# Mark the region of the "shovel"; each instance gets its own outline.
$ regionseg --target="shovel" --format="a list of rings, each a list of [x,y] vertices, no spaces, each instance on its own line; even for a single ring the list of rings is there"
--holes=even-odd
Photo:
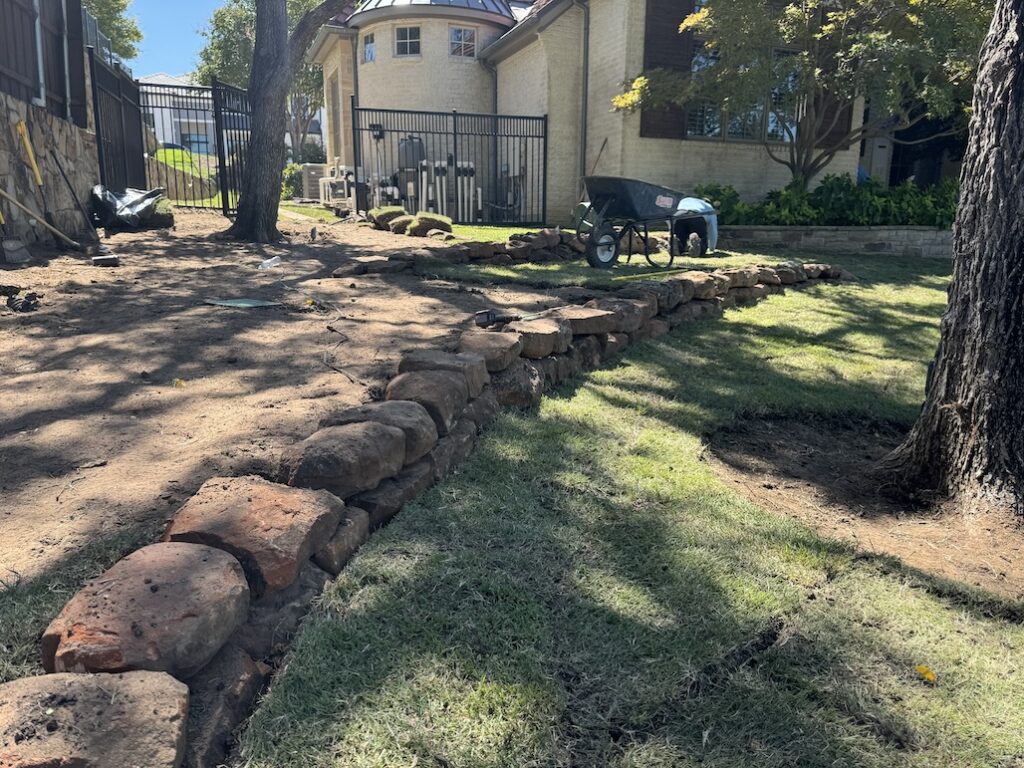
[[[5,261],[10,264],[20,264],[29,262],[31,257],[22,240],[12,236],[9,236],[5,220],[1,210],[0,213],[0,242],[4,255]]]

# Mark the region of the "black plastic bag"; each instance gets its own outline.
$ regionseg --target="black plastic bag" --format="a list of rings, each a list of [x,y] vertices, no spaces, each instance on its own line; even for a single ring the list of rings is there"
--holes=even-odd
[[[165,218],[157,215],[158,202],[166,197],[164,188],[158,188],[146,191],[129,188],[122,194],[115,194],[103,185],[96,185],[91,191],[90,198],[92,217],[95,226],[107,229],[143,229],[153,226],[166,226],[162,224],[157,224],[155,220]]]

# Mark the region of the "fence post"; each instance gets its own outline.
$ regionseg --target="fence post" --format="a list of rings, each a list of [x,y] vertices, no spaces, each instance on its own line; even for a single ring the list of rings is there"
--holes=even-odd
[[[451,217],[456,223],[460,224],[467,223],[462,220],[461,211],[461,206],[462,196],[460,192],[459,179],[460,181],[459,150],[458,115],[457,109],[452,111],[453,153],[453,162],[451,187],[455,192],[456,203],[452,212],[457,215]]]
[[[548,167],[549,163],[548,136],[548,115],[545,114],[543,120],[543,140],[544,144],[543,163],[543,182],[541,219],[543,224],[548,224]]]
[[[123,174],[122,180],[125,189],[119,190],[123,192],[128,187],[129,175],[129,148],[127,138],[127,127],[125,121],[125,109],[124,78],[128,76],[118,63],[115,68],[117,76],[118,90],[118,110],[121,129],[120,139]]]
[[[225,133],[220,98],[221,84],[215,75],[211,82],[211,94],[213,105],[215,129],[215,138],[218,163],[218,184],[220,191],[222,213],[225,217],[229,217],[230,209],[229,192],[227,181],[227,168],[225,146]]]
[[[106,162],[100,103],[95,58],[95,47],[90,45],[87,49],[93,106],[98,161],[100,174],[100,182],[105,186],[109,186],[107,180]]]
[[[361,146],[357,98],[354,93],[350,98],[351,108],[352,134],[352,144],[353,203],[357,214],[360,210],[369,211],[369,196],[361,194],[360,177],[360,170],[362,166],[362,146]]]

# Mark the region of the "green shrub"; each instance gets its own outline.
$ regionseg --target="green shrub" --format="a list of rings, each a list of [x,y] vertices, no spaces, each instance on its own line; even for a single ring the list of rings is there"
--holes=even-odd
[[[323,146],[312,142],[306,142],[303,146],[300,153],[301,163],[322,164],[327,163],[327,158],[325,150]]]
[[[406,234],[407,231],[410,225],[416,220],[414,216],[408,215],[403,215],[391,220],[388,226],[391,232],[397,234]]]
[[[299,164],[291,163],[285,167],[282,178],[282,198],[289,199],[303,196],[303,188],[302,169]]]
[[[389,230],[390,226],[390,222],[399,217],[408,215],[404,208],[400,206],[387,206],[373,209],[367,213],[367,217],[378,229],[385,230]]]
[[[753,223],[790,226],[803,225],[810,225],[818,223],[818,213],[811,204],[808,193],[804,190],[792,186],[779,190],[775,190],[766,195],[765,200],[753,208],[753,215],[759,220]]]
[[[924,189],[909,181],[890,189],[873,180],[858,184],[848,175],[828,175],[813,191],[808,192],[792,186],[768,193],[760,203],[752,204],[742,202],[737,192],[729,185],[709,184],[696,187],[695,194],[711,202],[719,213],[719,220],[722,225],[785,225],[862,226],[911,225],[949,228],[955,218],[958,201],[958,182],[954,178]]]

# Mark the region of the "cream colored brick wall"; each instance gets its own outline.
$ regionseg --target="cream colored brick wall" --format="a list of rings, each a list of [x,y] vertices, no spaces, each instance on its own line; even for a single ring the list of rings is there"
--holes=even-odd
[[[501,27],[479,22],[455,22],[447,19],[419,18],[411,15],[401,21],[384,21],[360,27],[359,100],[362,107],[434,111],[493,112],[494,86],[492,73],[476,59],[454,57],[449,54],[449,29],[453,24],[477,29],[478,50],[501,34]],[[421,56],[399,57],[394,56],[396,28],[401,26],[419,26],[421,35]],[[371,63],[362,63],[362,38],[371,33],[375,36],[376,60]]]
[[[335,38],[334,42],[327,50],[322,59],[323,72],[325,116],[325,148],[329,163],[333,163],[334,158],[339,158],[340,164],[348,166],[352,164],[352,150],[351,146],[352,120],[351,100],[354,89],[354,68],[352,56],[352,40],[345,38]],[[332,77],[338,77],[338,111],[341,116],[340,124],[335,128],[332,116],[332,102],[334,98],[331,87]]]
[[[698,139],[678,140],[644,138],[640,136],[640,114],[624,115],[610,112],[612,99],[620,90],[620,85],[642,71],[646,0],[593,0],[592,32],[591,133],[588,150],[588,164],[592,167],[606,137],[608,143],[597,166],[598,172],[639,178],[685,190],[710,182],[733,185],[745,198],[757,198],[769,191],[784,186],[791,178],[787,169],[772,160],[762,146],[756,143],[706,141]],[[856,174],[860,148],[856,146],[837,155],[824,173]]]

